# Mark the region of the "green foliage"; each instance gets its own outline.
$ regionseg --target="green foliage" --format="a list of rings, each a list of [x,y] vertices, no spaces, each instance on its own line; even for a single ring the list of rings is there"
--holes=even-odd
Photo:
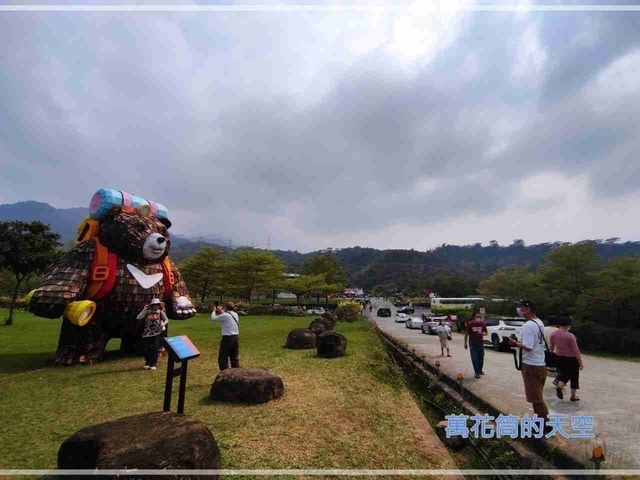
[[[335,313],[340,321],[347,322],[354,322],[360,319],[362,312],[362,306],[359,302],[353,301],[344,301],[339,303]]]
[[[236,311],[240,311],[252,316],[259,315],[271,315],[294,316],[303,316],[305,315],[304,311],[299,309],[298,307],[281,305],[271,305],[260,303],[254,303],[238,302],[236,305]]]
[[[564,310],[573,313],[579,296],[588,288],[593,285],[599,264],[599,260],[595,253],[595,244],[585,242],[572,245],[565,245],[552,249],[546,256],[546,262],[537,271],[538,282],[543,288],[545,297],[544,304],[547,309],[557,312]]]
[[[300,306],[300,300],[303,295],[307,295],[317,291],[322,291],[322,289],[329,288],[325,282],[323,273],[316,275],[301,275],[295,278],[286,280],[282,287],[286,291],[295,294],[297,297],[297,302]]]
[[[179,266],[181,274],[191,294],[195,298],[199,298],[203,304],[206,297],[225,293],[226,287],[226,281],[225,268],[227,263],[227,259],[225,254],[222,250],[211,247],[206,247],[201,250],[190,257]]]
[[[58,248],[60,236],[50,230],[49,226],[37,221],[29,223],[18,221],[0,222],[0,268],[12,273],[15,279],[12,295],[12,303],[9,311],[9,315],[5,323],[10,326],[13,322],[13,311],[20,287],[24,280],[36,273],[42,272],[59,254]]]
[[[518,300],[522,298],[536,296],[532,294],[536,288],[536,275],[527,267],[522,267],[516,268],[510,267],[506,267],[499,270],[488,278],[480,282],[479,290],[479,294],[484,297],[494,297],[511,300]]]
[[[633,330],[612,328],[590,322],[572,324],[571,332],[576,336],[581,351],[594,352],[612,353],[624,355],[633,355],[637,356],[640,351],[640,330]]]
[[[231,291],[240,293],[243,298],[250,302],[252,296],[256,293],[265,291],[281,283],[284,273],[284,265],[272,252],[248,247],[234,251],[230,257],[224,273],[226,276]]]
[[[346,272],[342,266],[340,261],[336,254],[330,249],[325,252],[314,256],[304,261],[301,273],[305,275],[324,275],[324,279],[326,283],[336,285],[338,289],[344,288],[347,280]]]
[[[640,258],[622,258],[614,260],[611,264],[601,268],[593,278],[593,285],[582,293],[578,299],[576,307],[577,317],[587,320],[596,320],[600,323],[619,328],[640,328]]]

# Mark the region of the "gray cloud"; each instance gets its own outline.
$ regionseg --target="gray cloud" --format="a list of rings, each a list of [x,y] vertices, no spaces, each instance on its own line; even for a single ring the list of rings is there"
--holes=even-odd
[[[96,188],[109,186],[141,194],[187,214],[173,222],[182,233],[233,236],[236,242],[253,242],[270,234],[282,246],[306,249],[344,237],[365,245],[372,234],[398,223],[431,228],[457,215],[495,216],[512,206],[522,178],[548,170],[570,176],[587,174],[594,197],[611,199],[637,190],[639,170],[633,158],[638,146],[639,103],[634,55],[639,47],[638,14],[566,13],[534,13],[524,16],[502,13],[462,14],[458,23],[439,23],[430,17],[412,33],[454,40],[429,52],[429,38],[408,39],[392,52],[390,44],[412,31],[398,13],[379,19],[367,14],[286,13],[235,13],[215,14],[0,14],[0,167],[0,202],[39,199],[60,206],[85,205]],[[423,61],[406,60],[397,52],[424,46]],[[522,205],[525,210],[551,208],[553,198]],[[618,64],[621,74],[607,73]]]

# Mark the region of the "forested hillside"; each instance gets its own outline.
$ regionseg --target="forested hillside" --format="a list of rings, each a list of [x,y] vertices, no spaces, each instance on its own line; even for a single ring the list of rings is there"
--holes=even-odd
[[[405,290],[411,292],[418,292],[423,289],[435,290],[442,295],[475,294],[480,280],[487,277],[501,268],[527,266],[535,269],[543,263],[546,253],[554,247],[563,245],[563,242],[546,243],[527,246],[522,240],[515,240],[510,246],[500,246],[496,241],[487,246],[479,244],[461,246],[444,244],[430,251],[402,250],[380,250],[369,248],[355,247],[336,250],[337,254],[348,274],[350,283],[369,290],[376,286],[381,286],[388,290]],[[617,238],[606,239],[584,240],[594,244],[596,253],[605,263],[614,258],[640,255],[640,242],[631,242],[619,243]],[[286,263],[289,271],[297,272],[305,259],[315,253],[304,254],[288,251],[273,252]]]

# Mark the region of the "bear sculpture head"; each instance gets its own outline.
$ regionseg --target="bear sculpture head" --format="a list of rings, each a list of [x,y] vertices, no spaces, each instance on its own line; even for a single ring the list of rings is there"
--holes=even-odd
[[[114,205],[100,221],[99,234],[99,239],[102,244],[120,257],[130,261],[142,264],[149,264],[160,263],[169,254],[170,246],[170,236],[168,230],[167,222],[152,216],[144,216],[135,210]]]

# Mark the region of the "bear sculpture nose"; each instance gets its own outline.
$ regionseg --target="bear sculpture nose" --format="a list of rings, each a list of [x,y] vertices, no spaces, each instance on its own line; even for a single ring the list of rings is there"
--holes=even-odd
[[[165,241],[166,241],[164,237],[159,237],[157,240],[158,244],[162,245]]]

